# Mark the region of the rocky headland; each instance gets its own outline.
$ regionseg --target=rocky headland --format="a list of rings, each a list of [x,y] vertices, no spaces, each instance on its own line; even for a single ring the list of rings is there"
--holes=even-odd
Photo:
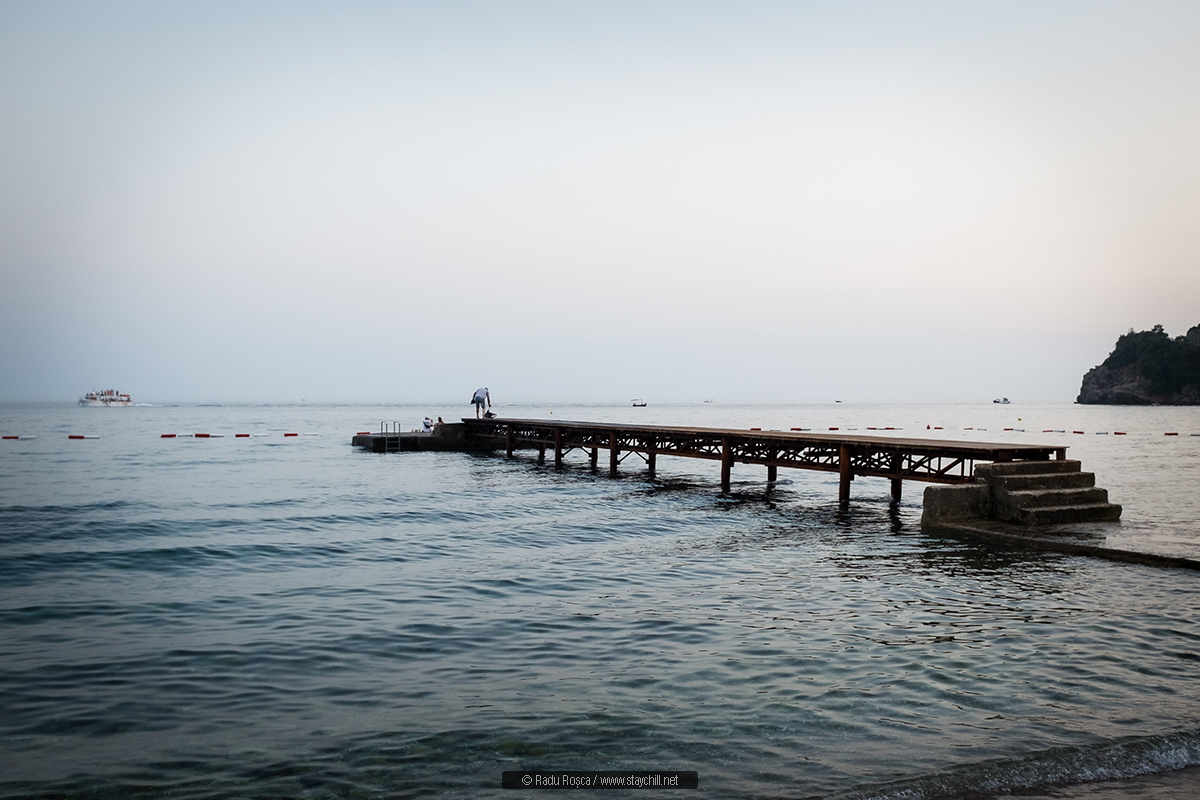
[[[1077,402],[1084,404],[1146,405],[1200,405],[1200,324],[1192,328],[1185,335],[1171,338],[1159,324],[1150,330],[1135,332],[1131,329],[1119,338],[1112,352],[1102,364],[1089,370],[1084,376]]]

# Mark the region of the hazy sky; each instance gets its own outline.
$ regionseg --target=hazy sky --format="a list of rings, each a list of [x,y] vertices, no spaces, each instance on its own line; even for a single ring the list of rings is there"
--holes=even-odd
[[[71,399],[92,388],[119,388],[142,400],[459,400],[486,383],[497,400],[651,399],[1072,400],[1084,371],[1104,359],[1119,333],[1162,323],[1173,336],[1200,322],[1200,2],[1009,2],[567,3],[27,2],[0,2],[0,400]]]

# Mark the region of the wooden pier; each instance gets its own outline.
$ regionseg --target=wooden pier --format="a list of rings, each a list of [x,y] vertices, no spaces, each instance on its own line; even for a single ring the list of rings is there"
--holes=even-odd
[[[776,481],[778,467],[825,471],[839,474],[839,501],[848,502],[854,477],[877,477],[891,480],[891,496],[899,502],[903,480],[949,484],[972,483],[976,462],[1046,461],[1066,458],[1066,447],[1004,443],[969,442],[831,433],[640,425],[498,418],[480,420],[464,418],[466,439],[477,443],[492,442],[494,449],[504,449],[510,458],[516,449],[536,449],[542,461],[551,449],[556,467],[564,465],[564,457],[574,449],[586,452],[594,469],[598,464],[600,450],[608,450],[609,472],[616,474],[620,463],[632,453],[643,459],[650,473],[654,472],[658,455],[706,459],[721,462],[721,491],[728,494],[734,464],[766,466],[766,480]]]

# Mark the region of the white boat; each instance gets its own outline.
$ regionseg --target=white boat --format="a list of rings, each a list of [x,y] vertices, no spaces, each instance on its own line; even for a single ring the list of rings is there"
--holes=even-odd
[[[632,399],[632,407],[645,407],[647,404],[645,400],[638,398]]]
[[[993,404],[1010,404],[1010,400],[1006,397],[998,398],[993,400]]]
[[[103,391],[92,391],[85,394],[79,401],[80,406],[103,407],[121,407],[133,405],[130,395],[121,393],[117,390],[105,390]]]

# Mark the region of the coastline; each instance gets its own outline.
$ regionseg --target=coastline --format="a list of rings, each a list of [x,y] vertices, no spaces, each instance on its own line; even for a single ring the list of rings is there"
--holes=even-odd
[[[1016,800],[1121,800],[1125,798],[1138,798],[1144,800],[1191,800],[1200,796],[1200,767],[1188,767],[1183,769],[1118,780],[1089,783],[1054,789],[1039,793],[1030,793],[996,796]]]

